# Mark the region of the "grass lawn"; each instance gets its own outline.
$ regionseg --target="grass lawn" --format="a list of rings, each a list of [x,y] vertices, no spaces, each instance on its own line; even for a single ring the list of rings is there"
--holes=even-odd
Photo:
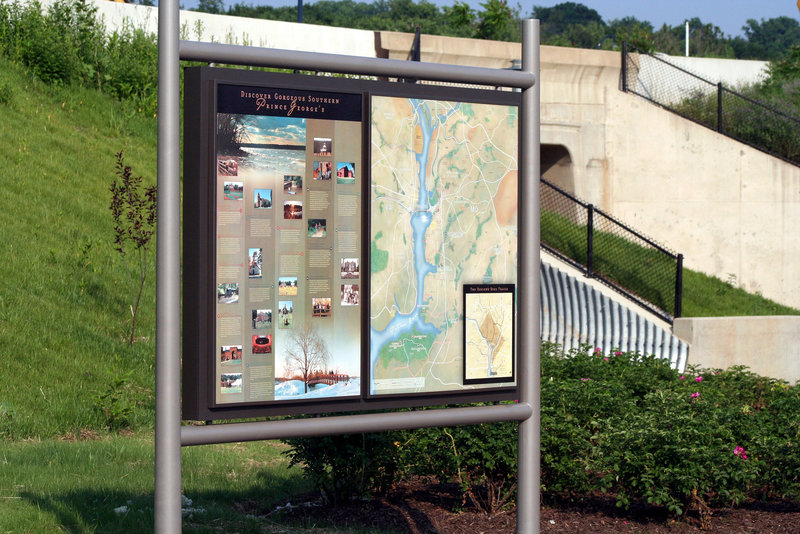
[[[154,473],[152,433],[127,436],[88,435],[92,439],[27,441],[5,443],[0,458],[0,532],[53,532],[65,530],[71,532],[152,533]],[[184,518],[184,532],[259,532],[271,521],[253,517],[254,510],[244,511],[258,502],[258,515],[265,515],[278,505],[284,505],[294,495],[311,490],[311,486],[302,476],[299,468],[288,469],[288,460],[280,454],[287,447],[279,442],[270,441],[184,448],[182,465],[183,491],[195,511]]]

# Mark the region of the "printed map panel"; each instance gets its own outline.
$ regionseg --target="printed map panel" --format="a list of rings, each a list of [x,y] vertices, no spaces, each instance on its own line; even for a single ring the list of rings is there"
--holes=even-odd
[[[466,381],[496,381],[513,377],[514,319],[514,302],[512,288],[507,292],[492,292],[498,286],[477,286],[477,292],[465,291],[465,348],[464,377]]]
[[[518,110],[516,106],[410,99],[395,97],[373,97],[371,105],[371,204],[370,394],[424,393],[484,386],[463,384],[463,284],[515,284],[517,275],[517,216]]]

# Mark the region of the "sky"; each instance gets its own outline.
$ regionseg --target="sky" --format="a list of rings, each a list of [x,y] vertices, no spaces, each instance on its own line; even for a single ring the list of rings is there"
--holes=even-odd
[[[628,16],[651,22],[656,30],[665,23],[671,26],[682,24],[686,20],[697,16],[705,23],[711,23],[719,27],[726,34],[732,36],[743,35],[742,28],[748,19],[758,20],[786,16],[800,20],[800,11],[795,0],[582,0],[573,0],[597,11],[606,22]],[[507,0],[511,6],[521,5],[520,13],[524,16],[528,16],[534,6],[552,7],[566,0]],[[251,5],[296,6],[298,0],[224,0],[227,6],[236,3]],[[189,10],[197,5],[197,0],[181,0],[180,4]],[[448,6],[454,5],[454,0],[428,0],[437,5]],[[481,10],[480,4],[486,0],[467,0],[468,4],[476,10]],[[304,0],[304,4],[311,4],[314,0]],[[369,2],[374,0],[359,0]]]

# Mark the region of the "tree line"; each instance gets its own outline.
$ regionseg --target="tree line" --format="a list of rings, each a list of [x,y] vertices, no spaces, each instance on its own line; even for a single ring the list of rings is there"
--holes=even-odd
[[[371,2],[358,2],[354,0],[320,0],[303,4],[303,23],[372,30],[413,32],[418,28],[424,34],[510,41],[521,41],[520,22],[523,17],[540,19],[541,43],[551,45],[610,50],[620,50],[623,41],[649,52],[661,52],[672,55],[683,55],[685,47],[685,25],[670,26],[664,23],[658,30],[649,22],[631,16],[605,21],[596,10],[576,2],[564,2],[551,7],[536,6],[524,14],[520,6],[512,7],[504,0],[485,0],[476,11],[464,1],[455,0],[451,6],[438,6],[427,0],[375,0]],[[694,56],[747,59],[776,60],[786,55],[792,45],[800,44],[800,23],[794,18],[783,16],[769,19],[747,19],[742,36],[725,35],[718,26],[695,17],[689,20],[690,36],[690,54]],[[271,6],[236,3],[226,8],[223,0],[200,0],[196,10],[216,14],[296,22],[298,15],[296,6]],[[153,0],[137,0],[141,3],[154,4]]]

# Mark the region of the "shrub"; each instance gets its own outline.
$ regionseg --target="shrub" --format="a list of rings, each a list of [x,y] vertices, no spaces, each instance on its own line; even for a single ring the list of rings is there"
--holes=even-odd
[[[517,422],[500,423],[446,428],[424,428],[412,432],[406,442],[402,444],[405,473],[424,477],[433,475],[441,482],[456,481],[463,492],[462,505],[468,500],[478,509],[490,515],[496,513],[514,501],[517,484]]]
[[[302,466],[304,473],[316,486],[325,500],[331,504],[337,504],[356,497],[363,497],[373,492],[384,493],[395,482],[398,470],[398,445],[402,437],[401,433],[393,432],[378,433],[350,434],[311,438],[295,438],[284,441],[291,447],[285,453],[290,459],[290,467],[296,465]]]
[[[646,395],[638,409],[609,418],[596,450],[597,468],[605,474],[602,481],[603,489],[617,490],[617,504],[628,507],[633,499],[642,499],[649,503],[663,506],[677,515],[683,514],[691,505],[702,512],[710,505],[719,503],[736,504],[744,500],[757,477],[757,465],[736,447],[743,447],[735,438],[730,426],[719,417],[719,412],[698,390],[690,393],[688,389],[664,389]]]
[[[20,62],[46,83],[59,85],[80,84],[102,90],[124,101],[129,101],[137,112],[155,114],[157,110],[157,48],[155,36],[136,29],[126,27],[108,36],[104,27],[96,18],[96,8],[85,0],[69,0],[51,4],[45,12],[39,3],[0,3],[0,51],[12,60]]]
[[[708,526],[711,506],[741,503],[746,498],[798,498],[800,491],[800,387],[757,375],[740,366],[722,370],[687,369],[683,374],[671,369],[666,361],[618,350],[607,354],[588,345],[564,353],[557,345],[542,343],[541,374],[541,478],[544,494],[578,499],[595,491],[615,492],[618,505],[626,507],[639,500],[664,507],[677,516],[695,508]],[[290,440],[292,463],[302,464],[324,493],[335,498],[388,490],[398,479],[414,476],[446,482],[456,481],[463,491],[462,504],[470,503],[489,514],[515,502],[517,459],[517,423],[502,423],[316,439]]]

